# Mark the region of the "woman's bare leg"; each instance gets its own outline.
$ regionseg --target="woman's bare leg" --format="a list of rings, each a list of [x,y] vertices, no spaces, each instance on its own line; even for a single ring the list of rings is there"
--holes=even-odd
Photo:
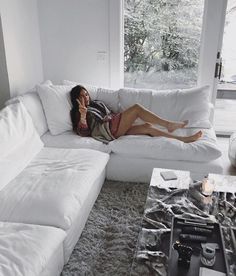
[[[165,137],[179,140],[183,142],[188,143],[193,142],[197,140],[202,136],[202,132],[200,131],[199,131],[193,135],[184,137],[182,136],[173,135],[169,133],[167,133],[156,128],[151,124],[149,123],[145,123],[145,124],[133,126],[127,131],[125,135],[149,135],[153,137]]]
[[[187,125],[188,121],[180,122],[176,122],[170,121],[163,119],[154,113],[148,110],[142,106],[138,104],[134,105],[123,112],[122,113],[121,119],[118,130],[117,134],[120,136],[124,135],[131,127],[136,119],[139,118],[146,122],[153,124],[157,124],[166,128],[169,132],[173,132],[175,130],[179,128],[183,128],[186,124]]]

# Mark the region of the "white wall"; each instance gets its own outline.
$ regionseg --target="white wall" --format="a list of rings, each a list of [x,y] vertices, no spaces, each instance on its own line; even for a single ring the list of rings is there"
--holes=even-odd
[[[119,40],[120,32],[117,32],[120,26],[120,16],[112,16],[120,12],[117,8],[123,0],[39,0],[38,3],[42,53],[43,62],[44,78],[52,80],[55,83],[60,83],[61,80],[66,79],[78,81],[85,83],[110,87],[119,86],[119,80],[113,77],[119,72],[120,64],[119,53],[120,49],[119,44]],[[114,59],[119,61],[114,63]]]
[[[2,28],[5,50],[5,54],[10,91],[10,95],[11,97],[25,92],[35,86],[35,84],[43,80],[42,63],[38,19],[37,0],[0,0],[0,10],[2,22]]]

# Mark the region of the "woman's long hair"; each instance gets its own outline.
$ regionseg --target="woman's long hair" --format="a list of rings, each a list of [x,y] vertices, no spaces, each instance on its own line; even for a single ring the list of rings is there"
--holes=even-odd
[[[77,132],[77,125],[80,120],[79,103],[78,104],[77,100],[79,97],[82,90],[83,90],[87,91],[88,90],[84,87],[80,85],[76,85],[78,86],[73,87],[71,91],[70,92],[70,97],[72,105],[72,109],[70,111],[70,115],[73,128],[73,131]]]

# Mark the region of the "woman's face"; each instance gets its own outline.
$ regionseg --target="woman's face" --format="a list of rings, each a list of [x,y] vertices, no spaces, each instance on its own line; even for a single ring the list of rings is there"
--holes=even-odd
[[[85,106],[89,105],[89,103],[90,99],[89,94],[86,90],[82,89],[80,93],[79,100],[82,104],[84,101]]]

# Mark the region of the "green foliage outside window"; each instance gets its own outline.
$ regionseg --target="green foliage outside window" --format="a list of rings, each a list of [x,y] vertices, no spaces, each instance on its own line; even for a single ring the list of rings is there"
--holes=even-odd
[[[176,70],[196,67],[198,62],[202,19],[203,1],[199,0],[125,0],[124,35],[124,46],[125,72],[130,72],[141,71],[145,72],[154,71],[154,72]]]

